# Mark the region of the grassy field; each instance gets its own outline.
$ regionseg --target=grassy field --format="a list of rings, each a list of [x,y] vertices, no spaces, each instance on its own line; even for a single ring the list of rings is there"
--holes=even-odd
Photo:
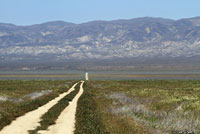
[[[102,129],[106,132],[112,134],[165,134],[178,133],[182,132],[186,133],[186,131],[197,134],[200,133],[200,81],[161,80],[135,80],[131,81],[89,81],[87,84],[87,89],[90,94],[92,94],[92,99],[95,104],[95,114],[98,115],[99,122],[101,122]]]
[[[76,127],[75,134],[174,134],[183,133],[198,134],[200,133],[200,81],[194,80],[122,80],[118,81],[107,80],[103,81],[89,81],[84,84],[84,94],[79,98],[76,116]],[[9,124],[14,119],[46,103],[56,97],[61,93],[68,90],[75,81],[0,81],[0,130],[4,126]],[[49,125],[53,124],[60,113],[68,104],[68,103],[75,95],[78,91],[78,89],[70,95],[64,98],[47,113],[43,118],[40,129],[46,129]],[[57,116],[51,116],[53,112]]]
[[[7,80],[9,81],[0,81],[0,130],[5,126],[11,123],[11,121],[22,115],[23,115],[29,111],[33,110],[45,104],[51,100],[56,97],[61,93],[66,91],[72,86],[75,81],[11,81]]]

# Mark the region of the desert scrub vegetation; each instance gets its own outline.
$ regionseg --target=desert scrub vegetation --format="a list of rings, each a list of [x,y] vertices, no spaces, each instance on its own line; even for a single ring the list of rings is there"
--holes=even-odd
[[[75,86],[75,90],[74,90],[67,95],[63,98],[56,104],[52,107],[41,117],[40,126],[39,126],[34,130],[30,130],[29,133],[32,134],[37,134],[38,131],[43,130],[47,130],[47,128],[51,125],[55,124],[55,122],[61,113],[69,104],[69,102],[73,100],[73,99],[79,91],[80,90],[80,86],[81,82],[80,82]]]
[[[28,112],[36,109],[41,106],[45,104],[59,95],[60,93],[65,92],[72,86],[75,81],[13,81],[10,80],[6,81],[0,81],[0,96],[5,98],[4,100],[0,100],[0,131],[4,126],[8,125],[14,120],[18,117],[23,115]]]
[[[164,134],[169,134],[173,131],[179,132],[180,131],[189,131],[196,134],[200,133],[200,81],[192,81],[170,80],[134,80],[130,81],[90,81],[89,84],[94,91],[94,93],[96,96],[97,107],[99,107],[99,112],[103,121],[106,130],[114,134],[121,133],[126,134],[133,133]]]
[[[78,101],[76,114],[76,118],[75,129],[76,127],[74,134],[110,134],[104,130],[104,127],[102,123],[99,114],[98,116],[99,112],[97,110],[96,103],[94,99],[94,96],[93,91],[88,85],[86,81],[83,86],[84,90],[84,91],[82,95],[79,99]]]

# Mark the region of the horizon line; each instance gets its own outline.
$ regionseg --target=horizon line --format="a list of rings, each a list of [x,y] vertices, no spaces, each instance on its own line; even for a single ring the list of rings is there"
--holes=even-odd
[[[170,18],[164,17],[160,17],[156,16],[158,17],[152,16],[144,16],[142,17],[126,18],[113,19],[109,20],[103,19],[90,20],[79,23],[77,23],[65,20],[60,19],[56,20],[51,20],[37,23],[27,24],[18,24],[10,22],[0,22],[2,24],[8,24],[18,26],[28,26],[37,25],[44,24],[50,22],[57,22],[61,21],[59,22],[71,23],[76,25],[80,25],[81,24],[93,22],[100,21],[108,22],[122,20],[131,20],[136,19],[149,18],[160,19],[158,18],[163,19],[167,19],[165,20],[169,19],[168,20],[176,21],[184,19],[188,19],[197,18],[199,17],[200,19],[200,16],[186,17],[181,18],[177,19]]]

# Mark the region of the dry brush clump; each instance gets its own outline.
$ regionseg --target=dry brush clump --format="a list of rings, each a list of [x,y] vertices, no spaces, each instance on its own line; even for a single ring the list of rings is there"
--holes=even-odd
[[[39,98],[39,97],[47,95],[51,93],[53,91],[51,90],[44,90],[40,91],[37,91],[29,93],[23,96],[17,97],[10,97],[6,96],[8,97],[2,96],[0,96],[0,103],[3,102],[7,101],[13,103],[17,103],[24,102],[29,100],[33,100]]]
[[[27,98],[27,97],[31,99],[35,99],[40,97],[44,95],[47,95],[53,91],[51,90],[41,90],[43,91],[38,91],[31,93],[28,94],[22,97],[23,98]]]

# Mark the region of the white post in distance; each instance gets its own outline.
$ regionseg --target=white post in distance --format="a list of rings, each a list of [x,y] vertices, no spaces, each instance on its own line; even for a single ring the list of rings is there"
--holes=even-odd
[[[87,71],[85,74],[85,80],[88,81],[89,79]]]

